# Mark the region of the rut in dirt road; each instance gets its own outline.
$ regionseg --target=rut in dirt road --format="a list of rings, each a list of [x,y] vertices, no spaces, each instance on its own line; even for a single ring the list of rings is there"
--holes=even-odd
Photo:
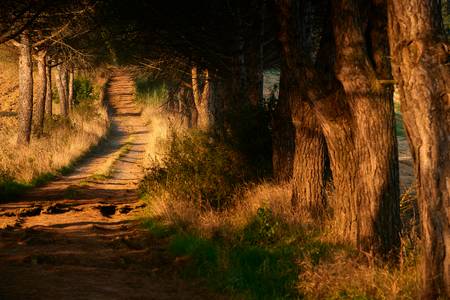
[[[160,240],[152,239],[136,220],[146,205],[139,200],[137,189],[139,181],[143,175],[142,163],[150,132],[143,122],[139,108],[134,103],[134,83],[131,77],[120,70],[115,70],[106,91],[111,112],[111,131],[106,141],[81,162],[74,172],[40,188],[35,189],[15,202],[0,204],[0,299],[204,299],[217,297],[195,283],[186,283],[175,275],[176,265],[165,252]]]

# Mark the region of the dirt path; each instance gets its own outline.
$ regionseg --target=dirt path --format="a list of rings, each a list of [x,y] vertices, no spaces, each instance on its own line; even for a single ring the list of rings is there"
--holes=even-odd
[[[165,252],[160,240],[156,241],[134,221],[146,205],[138,200],[137,185],[142,174],[141,165],[150,132],[140,117],[140,112],[133,102],[134,90],[133,82],[128,75],[117,70],[111,79],[108,91],[109,102],[112,112],[112,129],[109,138],[89,157],[85,159],[73,173],[25,195],[23,200],[0,205],[0,299],[195,299],[218,298],[194,282],[188,283],[177,278],[173,261]]]

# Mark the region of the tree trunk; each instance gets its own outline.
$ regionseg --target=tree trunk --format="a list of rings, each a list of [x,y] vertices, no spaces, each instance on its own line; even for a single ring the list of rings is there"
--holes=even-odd
[[[326,207],[325,194],[325,142],[323,134],[315,115],[309,104],[305,101],[301,99],[299,91],[291,90],[292,121],[295,129],[295,146],[292,183],[293,183],[292,204],[294,209],[307,211],[309,215],[315,219],[319,219],[324,217]]]
[[[46,73],[47,77],[46,82],[47,84],[46,89],[45,108],[45,114],[48,116],[52,116],[53,111],[53,104],[52,83],[52,79],[51,70],[50,61],[47,61],[47,64],[46,69],[47,67]]]
[[[295,147],[292,178],[293,186],[292,203],[294,210],[300,210],[305,209],[308,214],[314,218],[320,217],[324,216],[325,204],[324,184],[325,178],[325,147],[323,134],[315,115],[309,104],[305,100],[300,90],[301,84],[293,77],[283,78],[283,86],[280,86],[280,94],[288,98],[292,123],[295,129]],[[292,12],[298,9],[298,3],[292,4],[290,0],[285,1],[280,1],[280,18],[281,26],[280,39],[285,62],[284,69],[287,75],[297,72],[295,63],[292,58],[300,55],[301,48],[300,41],[294,40],[296,35],[292,30],[298,30],[296,14]],[[297,57],[293,59],[297,62]]]
[[[65,69],[63,65],[59,64],[56,68],[56,73],[55,71],[56,79],[55,77],[59,97],[60,105],[60,112],[61,116],[66,117],[68,117],[69,113],[69,109],[67,99],[67,84],[65,73]]]
[[[355,218],[347,218],[345,222],[340,221],[341,232],[355,242],[360,248],[387,254],[392,248],[399,245],[399,197],[397,148],[394,127],[394,114],[392,97],[387,97],[386,91],[377,81],[377,75],[369,54],[364,34],[361,14],[362,10],[361,3],[355,0],[333,4],[333,19],[336,50],[336,63],[335,68],[336,76],[342,85],[351,114],[350,118],[342,118],[344,128],[350,123],[349,136],[352,140],[340,140],[341,133],[329,132],[327,141],[335,151],[352,154],[347,157],[341,157],[343,161],[335,160],[334,165],[339,173],[345,178],[342,188],[335,184],[338,201],[338,215],[344,215],[349,205],[340,206],[347,198],[352,200],[350,207],[356,207],[356,212],[352,214]],[[348,191],[355,187],[354,192],[342,198],[338,191],[344,189]],[[350,169],[356,172],[349,176],[347,172],[349,165],[353,165]],[[348,182],[352,177],[355,183]]]
[[[296,33],[299,29],[295,27],[297,22],[288,20],[292,15],[292,0],[282,0],[281,11],[288,17],[283,18],[281,23],[285,33],[281,40],[286,58],[300,87],[303,98],[309,101],[322,128],[327,143],[335,190],[333,206],[334,210],[334,228],[336,235],[352,243],[363,250],[386,254],[399,244],[399,217],[397,156],[393,124],[392,100],[385,97],[385,91],[377,82],[376,74],[368,56],[360,15],[361,11],[357,5],[357,1],[345,1],[333,2],[333,14],[334,42],[336,46],[336,63],[330,70],[335,69],[336,76],[331,72],[324,73],[315,67],[307,55],[298,55]],[[333,47],[327,46],[330,51],[329,56],[333,57]],[[324,33],[324,37],[333,36]]]
[[[70,113],[71,112],[73,111],[73,107],[74,103],[73,104],[74,98],[73,100],[74,90],[74,71],[73,67],[70,67],[67,73],[68,73],[68,93],[67,100]]]
[[[196,115],[195,122],[195,127],[197,127],[198,121],[198,115],[199,115],[197,107],[200,102],[200,90],[199,83],[198,70],[196,66],[193,66],[191,69],[192,90],[192,92],[194,101],[195,115]]]
[[[41,136],[43,133],[44,122],[45,110],[46,99],[47,79],[47,75],[46,73],[47,69],[46,62],[47,58],[45,49],[37,54],[38,79],[37,105],[36,111],[35,130],[38,136]]]
[[[263,97],[263,50],[264,28],[264,1],[253,0],[252,5],[252,23],[250,26],[250,34],[247,34],[248,38],[247,45],[244,58],[247,72],[246,95],[251,106],[256,107],[261,104]]]
[[[448,62],[449,46],[445,41],[440,12],[440,1],[399,0],[389,2],[389,34],[394,77],[398,85],[403,120],[405,125],[415,166],[416,182],[421,223],[421,238],[423,246],[422,275],[422,299],[450,298],[450,226],[449,222],[450,206],[450,74]]]
[[[31,135],[32,118],[33,108],[33,70],[29,32],[25,31],[20,36],[20,40],[19,49],[20,53],[19,58],[19,94],[18,123],[18,131],[17,144],[29,144]]]
[[[213,123],[211,109],[212,89],[212,85],[208,69],[204,69],[204,78],[203,89],[201,93],[200,92],[198,73],[197,67],[194,66],[191,71],[192,71],[192,88],[194,96],[194,101],[197,113],[197,127],[201,130],[208,130],[212,127]]]
[[[290,75],[284,63],[282,63],[280,77],[279,97],[272,115],[272,162],[274,178],[279,181],[287,181],[292,178],[295,144],[295,129],[292,122],[291,113],[289,103],[289,93],[288,89],[290,88],[288,77]]]

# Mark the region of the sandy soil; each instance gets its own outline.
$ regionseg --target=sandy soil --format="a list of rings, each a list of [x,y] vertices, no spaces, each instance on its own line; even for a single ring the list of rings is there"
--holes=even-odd
[[[71,173],[43,187],[35,189],[16,201],[0,205],[0,299],[197,299],[218,298],[195,281],[187,282],[177,278],[177,261],[165,252],[164,241],[154,239],[140,227],[137,218],[146,205],[138,200],[137,185],[143,173],[141,167],[147,141],[152,136],[140,117],[140,111],[133,101],[134,87],[132,79],[120,70],[116,70],[110,82],[108,95],[112,118],[112,129],[108,139],[104,142]],[[108,176],[98,176],[109,171]]]

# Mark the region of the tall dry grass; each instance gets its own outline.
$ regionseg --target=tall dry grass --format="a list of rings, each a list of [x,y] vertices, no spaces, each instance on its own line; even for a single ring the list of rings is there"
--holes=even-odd
[[[16,145],[17,133],[17,115],[15,111],[17,99],[17,87],[16,83],[17,79],[13,74],[17,76],[16,61],[6,59],[10,56],[4,55],[0,57],[0,65],[10,74],[9,79],[1,85],[3,97],[11,97],[10,111],[0,111],[0,181],[14,181],[24,183],[29,183],[43,175],[56,172],[62,168],[70,166],[73,162],[88,151],[92,146],[96,145],[107,132],[109,125],[109,117],[106,109],[98,98],[87,100],[74,108],[69,119],[64,119],[59,116],[59,107],[58,103],[53,103],[53,116],[45,121],[44,135],[40,137],[33,135],[30,144],[26,146]],[[97,96],[107,79],[105,72],[95,72],[90,78]]]
[[[417,299],[419,292],[419,286],[420,272],[418,268],[418,252],[415,248],[417,241],[406,241],[406,236],[403,240],[402,255],[399,264],[390,264],[364,253],[344,244],[336,243],[332,236],[328,234],[301,215],[291,213],[290,205],[291,193],[289,184],[262,183],[257,185],[247,186],[234,207],[223,211],[209,210],[199,210],[197,206],[185,201],[174,201],[166,195],[162,195],[149,201],[145,215],[155,220],[166,226],[173,226],[184,232],[192,232],[207,240],[213,240],[219,237],[226,239],[233,239],[251,225],[257,215],[260,208],[269,209],[276,220],[282,220],[283,226],[280,225],[278,235],[285,239],[292,239],[294,248],[297,239],[299,249],[294,263],[299,267],[297,286],[299,295],[307,299]],[[318,252],[316,256],[301,255],[303,249],[311,248],[324,249],[322,253]],[[283,247],[282,244],[274,247]]]
[[[0,131],[0,140],[2,140],[2,146],[0,149],[0,172],[6,174],[14,180],[27,183],[40,176],[47,173],[52,173],[64,167],[68,166],[85,153],[94,145],[106,134],[109,122],[107,113],[105,108],[98,106],[94,114],[83,111],[75,110],[72,115],[70,121],[57,119],[51,120],[47,120],[47,129],[45,135],[40,138],[33,137],[29,146],[20,146],[16,145],[17,134],[16,127],[17,120],[13,119],[9,121],[7,125],[3,122]]]
[[[53,118],[46,120],[45,133],[42,137],[33,136],[29,146],[16,146],[17,132],[18,70],[18,60],[16,49],[0,44],[0,183],[11,181],[16,181],[24,183],[28,183],[45,174],[51,173],[68,166],[87,151],[101,139],[105,134],[109,125],[107,110],[98,101],[91,101],[75,108],[69,120],[63,120],[58,115],[60,106],[53,102]],[[106,74],[100,70],[89,74],[97,94],[106,81]]]
[[[191,201],[178,201],[166,191],[148,196],[148,204],[142,217],[165,227],[173,228],[178,237],[185,235],[194,235],[207,242],[203,245],[215,245],[223,251],[233,252],[237,249],[252,249],[262,247],[269,252],[276,249],[294,249],[294,258],[291,263],[299,270],[295,286],[299,298],[312,299],[417,299],[419,294],[418,243],[418,236],[415,230],[417,222],[414,212],[414,195],[408,191],[402,198],[402,211],[404,226],[399,262],[386,262],[367,253],[360,252],[351,246],[336,240],[332,230],[327,226],[321,226],[300,212],[294,214],[291,209],[291,183],[281,183],[262,182],[242,187],[234,196],[233,205],[222,210],[200,207]],[[142,117],[148,121],[152,132],[146,155],[148,165],[161,163],[166,152],[171,131],[181,136],[186,130],[176,116],[168,114],[154,106],[144,106]],[[218,262],[213,272],[219,270],[239,274],[235,279],[241,275],[240,270],[232,270],[234,264],[229,261],[233,257],[222,255],[226,261]],[[262,228],[262,237],[272,237],[272,228],[275,238],[269,244],[265,242],[245,241],[245,235],[254,230],[258,238]],[[254,229],[255,221],[260,225],[262,215],[263,227]],[[189,249],[199,246],[194,244],[185,246]],[[205,263],[200,263],[199,267],[205,268]],[[219,266],[230,266],[223,269]]]

